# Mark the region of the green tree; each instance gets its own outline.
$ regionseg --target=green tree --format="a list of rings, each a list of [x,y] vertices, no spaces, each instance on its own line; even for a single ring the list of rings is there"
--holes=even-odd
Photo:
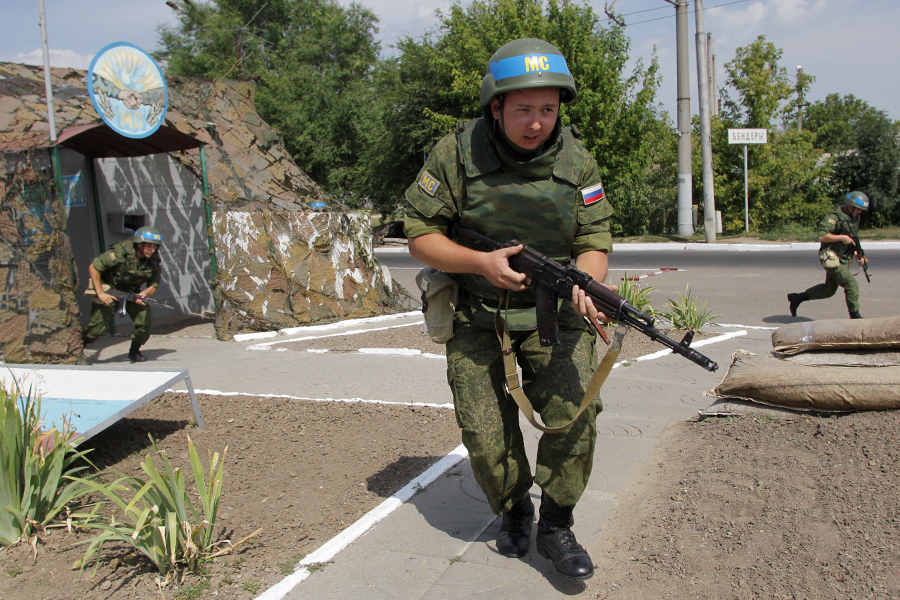
[[[795,92],[802,99],[814,77],[802,73],[792,86],[785,69],[777,64],[783,52],[761,36],[749,46],[737,49],[735,59],[726,64],[727,84],[737,92],[737,100],[731,99],[726,91],[724,95],[726,110],[712,122],[713,164],[717,209],[722,211],[724,232],[743,232],[746,219],[753,231],[790,231],[810,228],[831,205],[830,191],[831,164],[815,146],[816,135],[809,130],[797,131],[795,127],[785,130],[778,129],[777,120],[782,119],[790,124],[791,110],[797,103],[791,101]],[[745,207],[743,147],[727,143],[728,128],[760,128],[768,130],[768,145],[750,145],[748,155],[749,216]],[[699,148],[695,148],[694,173],[700,173]],[[699,128],[695,122],[695,144],[699,144]],[[703,189],[699,176],[695,180],[695,188]]]
[[[841,154],[835,158],[834,179],[837,197],[841,197],[848,192],[856,190],[866,193],[872,202],[870,210],[865,213],[862,219],[863,226],[881,227],[900,223],[900,205],[897,200],[900,195],[900,176],[897,171],[900,166],[900,128],[897,123],[892,123],[882,111],[864,115],[853,125],[856,138],[856,147]]]
[[[159,28],[161,49],[155,55],[165,63],[168,74],[201,77],[230,77],[258,81],[257,107],[262,117],[283,132],[285,145],[299,166],[328,191],[342,195],[343,186],[359,161],[360,148],[353,132],[361,128],[352,119],[371,116],[359,106],[370,101],[375,90],[370,82],[378,62],[380,47],[374,39],[377,16],[356,2],[344,8],[334,0],[213,0],[205,5],[192,2],[180,5],[178,26]]]
[[[816,146],[833,155],[834,165],[834,197],[840,198],[849,191],[857,190],[865,192],[873,203],[870,209],[862,218],[863,226],[884,226],[900,223],[900,208],[897,203],[900,190],[897,170],[900,166],[900,143],[898,139],[898,124],[890,121],[886,113],[851,95],[830,94],[824,101],[817,102],[810,106],[804,124],[816,134]]]
[[[793,91],[786,70],[777,64],[784,52],[761,35],[749,45],[737,49],[735,58],[725,64],[727,74],[727,84],[735,90],[740,98],[735,102],[726,94],[726,113],[731,121],[742,123],[744,127],[771,129],[776,120],[786,114],[787,108],[784,103],[789,99]]]
[[[804,128],[814,132],[816,136],[816,147],[820,148],[829,153],[836,154],[855,149],[857,145],[857,126],[862,118],[883,115],[883,113],[872,107],[866,102],[851,95],[842,96],[835,93],[828,95],[824,101],[817,101],[808,107],[804,119]]]

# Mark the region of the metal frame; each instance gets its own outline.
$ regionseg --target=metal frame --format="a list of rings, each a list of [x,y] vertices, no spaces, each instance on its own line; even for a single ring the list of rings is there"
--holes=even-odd
[[[95,372],[106,371],[155,372],[169,372],[173,374],[171,378],[148,393],[131,403],[126,407],[85,432],[79,434],[78,444],[82,443],[120,420],[138,408],[160,395],[173,384],[183,380],[188,390],[199,429],[205,429],[200,409],[188,370],[165,367],[119,367],[113,366],[107,367],[85,366],[50,365],[18,364],[0,363],[0,368],[16,368],[37,371],[62,370],[71,371],[91,371]]]

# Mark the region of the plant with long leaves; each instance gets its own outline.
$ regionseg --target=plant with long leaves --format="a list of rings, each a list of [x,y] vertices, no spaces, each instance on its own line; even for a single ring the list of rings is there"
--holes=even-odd
[[[631,281],[626,271],[621,284],[618,287],[617,293],[623,297],[629,304],[642,311],[650,315],[654,315],[654,309],[650,306],[652,286],[642,287],[638,280]]]
[[[176,574],[179,568],[194,570],[200,560],[212,554],[214,529],[223,486],[225,449],[220,460],[219,452],[210,455],[208,482],[194,443],[188,438],[190,460],[200,505],[195,506],[190,497],[181,468],[174,467],[150,435],[153,452],[140,464],[149,479],[145,481],[119,473],[120,477],[109,484],[87,481],[83,481],[116,507],[107,522],[95,521],[99,509],[95,508],[90,514],[75,516],[88,518],[87,527],[102,530],[100,534],[83,542],[89,545],[84,557],[74,564],[82,569],[94,558],[94,574],[99,566],[99,557],[106,542],[116,540],[131,546],[150,560],[167,581]],[[135,494],[129,501],[120,493],[132,490]],[[158,469],[153,459],[153,453],[159,460],[162,468]]]
[[[713,324],[713,320],[721,316],[713,314],[706,308],[707,303],[705,300],[700,307],[698,301],[692,297],[690,289],[688,285],[684,294],[679,294],[679,300],[669,299],[665,310],[656,313],[670,322],[674,329],[697,331],[707,324]]]
[[[89,491],[83,485],[65,480],[90,467],[83,464],[74,467],[75,462],[84,458],[88,451],[76,451],[73,441],[77,436],[70,423],[64,419],[61,429],[54,426],[44,432],[41,411],[41,396],[31,387],[23,394],[21,384],[14,382],[10,390],[0,383],[0,545],[7,546],[24,541],[31,543],[36,548],[37,537],[66,507],[71,501]],[[93,475],[80,481],[88,482],[97,476]]]

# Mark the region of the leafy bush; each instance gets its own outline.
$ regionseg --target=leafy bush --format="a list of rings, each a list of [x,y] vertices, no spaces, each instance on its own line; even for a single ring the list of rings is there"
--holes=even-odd
[[[186,488],[184,476],[180,468],[174,468],[150,435],[154,452],[161,462],[162,470],[157,469],[151,454],[140,464],[149,479],[145,482],[137,478],[123,475],[110,484],[83,480],[83,483],[115,505],[116,509],[106,522],[95,521],[100,504],[90,514],[76,515],[90,519],[85,527],[102,530],[101,534],[84,542],[90,544],[83,558],[74,565],[84,569],[91,559],[99,556],[105,543],[111,540],[117,540],[131,546],[150,560],[167,581],[174,575],[179,567],[195,570],[199,560],[211,554],[216,517],[222,491],[225,449],[221,461],[218,452],[211,455],[209,465],[210,480],[206,481],[204,470],[192,440],[188,437],[189,454],[200,505],[195,507]],[[134,491],[134,496],[128,501],[119,494],[130,489]],[[95,559],[94,573],[99,565]]]
[[[68,422],[64,422],[61,431],[55,427],[42,432],[41,397],[31,389],[25,394],[20,393],[20,385],[16,382],[10,391],[0,384],[0,545],[8,546],[23,541],[36,542],[37,536],[66,506],[70,501],[88,491],[81,484],[63,481],[88,467],[84,466],[72,467],[75,461],[84,457],[88,451],[76,451],[72,443],[75,433]],[[90,481],[93,476],[81,481]]]
[[[654,310],[650,305],[652,286],[642,287],[639,282],[631,281],[626,271],[621,284],[618,287],[617,293],[623,297],[630,304],[636,308],[653,316]]]
[[[696,331],[720,316],[711,314],[706,307],[706,300],[701,308],[692,296],[688,285],[684,294],[679,294],[679,298],[676,302],[669,298],[667,306],[668,310],[661,311],[656,314],[672,322],[672,328]]]

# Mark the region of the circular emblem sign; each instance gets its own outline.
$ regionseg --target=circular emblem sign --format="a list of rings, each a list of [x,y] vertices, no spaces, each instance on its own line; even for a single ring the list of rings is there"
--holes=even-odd
[[[130,43],[118,42],[106,46],[94,57],[88,72],[88,90],[95,109],[106,124],[121,135],[131,138],[144,138],[155,132],[163,122],[168,106],[168,91],[161,69],[149,54]]]

